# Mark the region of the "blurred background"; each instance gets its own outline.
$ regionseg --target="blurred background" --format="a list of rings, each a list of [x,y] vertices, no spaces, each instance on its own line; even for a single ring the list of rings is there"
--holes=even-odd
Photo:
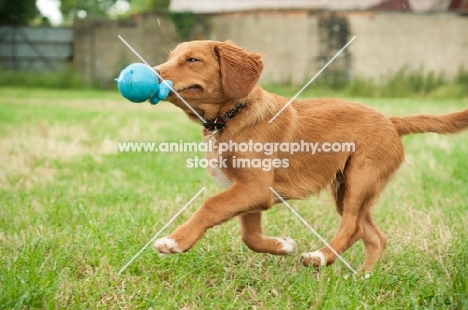
[[[290,1],[270,0],[96,0],[14,0],[0,2],[0,52],[1,84],[6,85],[114,88],[113,80],[128,63],[141,61],[116,37],[121,34],[150,64],[156,65],[166,60],[168,52],[179,42],[197,39],[231,40],[251,51],[264,53],[265,69],[260,82],[265,85],[286,86],[299,86],[307,81],[354,36],[358,38],[332,64],[314,84],[315,91],[343,91],[352,96],[385,97],[420,95],[435,97],[464,97],[468,95],[468,0],[294,0]]]
[[[143,146],[171,142],[201,142],[201,125],[189,122],[185,114],[168,102],[134,104],[121,97],[113,79],[130,63],[141,62],[117,36],[122,35],[151,65],[162,63],[179,42],[197,39],[231,40],[253,52],[264,53],[265,67],[260,81],[266,89],[288,97],[295,95],[354,35],[356,39],[298,98],[339,97],[363,103],[387,115],[446,114],[468,108],[468,0],[61,0],[0,0],[0,309],[426,309],[468,309],[468,132],[448,136],[432,134],[403,137],[406,153],[405,164],[380,199],[374,218],[389,240],[381,265],[369,281],[343,281],[349,270],[340,262],[318,272],[302,268],[298,256],[277,257],[253,254],[242,242],[237,220],[209,230],[197,246],[184,255],[161,258],[148,248],[120,277],[117,272],[202,186],[207,188],[164,234],[185,221],[204,199],[221,191],[202,168],[188,169],[186,160],[203,157],[203,152],[157,152]],[[284,206],[278,205],[263,216],[266,235],[294,237],[301,253],[323,246]],[[326,240],[331,240],[340,222],[329,194],[294,202],[293,206]],[[363,262],[363,247],[360,243],[346,252],[344,257],[355,269]],[[131,150],[120,148],[121,143],[134,142],[140,147]]]

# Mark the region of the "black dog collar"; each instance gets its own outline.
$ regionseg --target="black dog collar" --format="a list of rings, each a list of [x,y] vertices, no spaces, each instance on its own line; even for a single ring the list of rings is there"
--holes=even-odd
[[[221,117],[217,117],[214,121],[208,121],[202,125],[209,131],[220,130],[221,130],[225,128],[225,124],[227,120],[233,118],[244,106],[244,104],[237,103],[234,108],[228,111],[225,115]]]

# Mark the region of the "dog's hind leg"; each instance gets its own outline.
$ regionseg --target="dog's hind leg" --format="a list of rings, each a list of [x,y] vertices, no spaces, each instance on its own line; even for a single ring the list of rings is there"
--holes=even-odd
[[[376,252],[379,252],[379,257],[381,251],[376,251],[375,242],[379,238],[378,231],[370,220],[368,213],[370,207],[381,190],[381,181],[375,171],[363,171],[372,168],[355,169],[351,166],[346,171],[343,184],[334,184],[334,197],[338,213],[342,216],[339,228],[335,236],[329,244],[339,255],[344,252],[358,240],[363,238],[366,248],[366,257],[371,257],[369,260],[370,264],[374,260]],[[304,265],[318,267],[332,264],[337,258],[335,254],[326,246],[315,252],[301,254],[301,260]]]
[[[369,210],[367,210],[364,220],[363,226],[364,228],[362,239],[364,243],[365,247],[366,254],[364,263],[360,270],[367,272],[372,271],[376,263],[385,249],[386,245],[386,239],[383,234],[375,224],[372,219]]]
[[[368,201],[361,206],[360,213],[357,222],[357,228],[350,241],[350,247],[361,238],[365,246],[366,255],[364,263],[360,270],[367,271],[371,271],[374,267],[381,254],[385,250],[386,244],[386,239],[382,232],[377,227],[371,217],[370,209],[373,205],[373,201]],[[332,197],[334,198],[337,211],[341,216],[343,212],[343,203],[345,191],[344,178],[340,172],[330,189],[331,189]]]
[[[261,223],[261,212],[249,212],[251,213],[246,213],[240,216],[240,220],[242,235],[242,239],[247,247],[256,252],[263,253],[269,253],[279,255],[285,255],[295,253],[296,249],[296,243],[292,239],[286,238],[269,237],[264,235],[263,234]]]

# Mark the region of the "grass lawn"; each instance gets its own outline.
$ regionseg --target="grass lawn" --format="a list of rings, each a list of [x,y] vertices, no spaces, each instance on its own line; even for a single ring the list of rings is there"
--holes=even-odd
[[[133,104],[124,100],[117,92],[36,90],[13,88],[0,88],[0,309],[137,309],[142,308],[165,309],[468,309],[468,132],[452,136],[429,134],[404,137],[408,160],[385,191],[374,211],[376,221],[388,238],[388,247],[375,273],[368,280],[343,278],[350,272],[341,261],[319,271],[302,267],[298,255],[283,257],[253,253],[241,242],[239,224],[234,220],[211,230],[191,251],[180,255],[160,257],[149,247],[121,276],[116,273],[170,218],[204,186],[208,189],[172,224],[166,233],[189,217],[205,198],[220,191],[203,169],[186,169],[186,159],[203,154],[185,153],[120,153],[115,150],[118,141],[199,141],[201,128],[188,121],[183,113],[165,102],[153,107],[148,104]],[[389,116],[425,113],[441,114],[468,108],[468,99],[355,99],[376,108]],[[281,204],[267,212],[264,222],[266,232],[271,235],[290,236],[298,242],[298,253],[319,249],[323,245]],[[330,197],[325,194],[305,201],[292,201],[291,205],[326,239],[332,239],[339,220]],[[359,243],[344,254],[344,258],[356,269],[363,260],[363,245]]]

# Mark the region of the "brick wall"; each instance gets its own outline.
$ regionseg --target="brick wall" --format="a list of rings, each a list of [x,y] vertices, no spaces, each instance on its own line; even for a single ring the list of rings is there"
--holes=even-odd
[[[74,63],[76,70],[88,80],[98,82],[104,87],[108,87],[112,85],[120,70],[130,63],[142,61],[118,38],[119,34],[151,65],[156,65],[166,60],[168,53],[176,44],[176,35],[173,23],[164,16],[152,15],[141,15],[125,20],[76,20],[74,24]]]
[[[348,15],[351,31],[357,38],[349,48],[352,56],[351,65],[352,75],[368,77],[378,80],[385,80],[385,77],[404,67],[411,71],[419,70],[439,72],[445,72],[448,77],[453,77],[461,66],[468,70],[468,17],[452,14],[427,14],[357,13]]]
[[[318,19],[317,15],[310,15],[306,12],[276,13],[235,14],[213,16],[209,38],[215,40],[231,40],[251,51],[264,53],[265,68],[261,78],[261,82],[270,83],[302,83],[309,77],[313,76],[319,69],[317,61],[319,50]]]
[[[348,28],[346,34],[350,38],[354,35],[358,36],[344,55],[326,70],[347,68],[346,76],[360,76],[379,80],[405,66],[410,70],[419,70],[445,72],[449,77],[454,75],[461,66],[468,68],[468,18],[453,14],[421,14],[365,12],[355,13],[338,13],[337,17],[348,19],[338,27],[329,22],[330,13],[322,13],[303,11],[277,12],[258,12],[248,13],[235,13],[215,15],[200,15],[189,38],[194,39],[231,40],[252,51],[264,53],[265,69],[260,82],[267,83],[303,83],[309,79],[340,49],[329,42],[339,42],[330,37],[334,31],[341,32],[340,27],[344,25]],[[159,64],[167,58],[167,52],[174,48],[178,40],[174,25],[166,17],[155,15],[139,15],[127,20],[76,20],[74,27],[74,66],[89,80],[99,81],[103,86],[109,86],[120,70],[126,65],[140,60],[116,37],[121,34],[150,64]],[[324,31],[323,26],[332,27],[330,31]]]

